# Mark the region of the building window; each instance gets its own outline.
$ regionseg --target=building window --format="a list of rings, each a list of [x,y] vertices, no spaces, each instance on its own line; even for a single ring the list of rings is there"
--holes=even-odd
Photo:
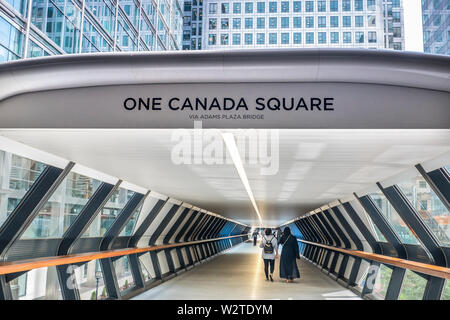
[[[227,34],[222,34],[221,37],[221,45],[228,45],[229,43],[229,35]]]
[[[343,16],[343,27],[351,27],[351,16]]]
[[[364,33],[362,32],[355,32],[355,42],[358,43],[364,43]]]
[[[260,29],[264,29],[265,27],[265,18],[264,18],[260,17],[262,18],[257,18],[257,28]]]
[[[293,4],[293,11],[296,12],[301,12],[301,2],[299,1],[294,1]]]
[[[269,13],[276,13],[277,11],[277,2],[269,2]]]
[[[376,25],[376,16],[372,15],[369,15],[368,18],[368,27],[375,27]]]
[[[229,14],[229,3],[222,3],[221,6],[221,13],[224,14]]]
[[[229,19],[227,18],[222,18],[221,21],[221,29],[229,29]]]
[[[240,14],[241,12],[241,4],[240,2],[237,2],[233,3],[233,13],[236,14]]]
[[[289,33],[281,33],[281,44],[289,44]]]
[[[338,0],[331,0],[330,3],[330,12],[338,12]]]
[[[239,18],[233,18],[233,29],[241,29],[241,19]]]
[[[306,35],[306,43],[309,44],[314,44],[314,32],[307,32]]]
[[[314,17],[306,17],[305,20],[306,28],[313,28],[314,26]]]
[[[326,26],[326,16],[319,16],[318,19],[318,27],[321,28],[325,28]]]
[[[355,27],[363,27],[364,25],[363,20],[363,16],[355,16]]]
[[[277,33],[269,33],[269,44],[277,44]]]
[[[363,0],[355,0],[355,11],[363,11]]]
[[[216,18],[213,18],[209,19],[209,29],[211,30],[215,30],[217,27],[217,20]]]
[[[339,17],[337,16],[331,16],[330,19],[330,27],[339,27]]]
[[[253,13],[253,2],[246,2],[245,5],[245,13]]]
[[[188,41],[190,40],[190,36],[191,34],[189,30],[184,30],[183,33],[183,39],[184,41]]]
[[[330,35],[330,42],[334,44],[339,43],[339,32],[331,32]]]
[[[302,38],[302,34],[297,32],[295,33],[293,33],[293,43],[296,44],[301,44]]]
[[[325,44],[326,42],[326,32],[319,32],[318,35],[318,43],[321,44]]]
[[[209,14],[217,14],[217,3],[210,3],[209,6]]]
[[[282,17],[281,20],[281,28],[289,28],[289,17]]]
[[[249,33],[246,33],[245,36],[245,45],[252,45],[253,43],[253,34]]]
[[[240,45],[241,43],[241,34],[233,34],[233,45]]]
[[[257,2],[257,13],[265,13],[265,2]]]
[[[343,0],[342,3],[342,10],[345,11],[351,11],[351,1],[349,0]]]
[[[253,18],[245,18],[245,28],[248,29],[252,29],[253,27]]]
[[[440,26],[441,22],[441,16],[442,15],[438,14],[434,17],[433,22],[433,26]]]
[[[294,17],[293,20],[293,27],[296,28],[301,28],[302,26],[301,21],[301,17]]]
[[[281,12],[286,13],[290,12],[289,11],[289,2],[287,1],[282,1],[281,4]]]
[[[349,43],[353,42],[351,40],[351,32],[343,32],[343,42],[345,43]]]
[[[400,12],[393,12],[392,14],[393,18],[393,22],[401,22],[401,16]]]
[[[307,12],[314,12],[314,1],[306,1],[305,6],[306,13]]]
[[[208,43],[210,45],[215,45],[216,43],[216,35],[214,34],[209,34]]]
[[[376,11],[376,0],[367,0],[367,10],[372,11]]]
[[[269,20],[269,28],[277,28],[277,18],[275,17],[270,17]]]
[[[318,12],[326,12],[326,1],[322,0],[320,1],[318,1]]]
[[[262,45],[265,43],[265,34],[263,33],[257,33],[257,44]]]
[[[369,31],[368,34],[368,42],[371,43],[376,43],[377,41],[377,33],[373,31]]]

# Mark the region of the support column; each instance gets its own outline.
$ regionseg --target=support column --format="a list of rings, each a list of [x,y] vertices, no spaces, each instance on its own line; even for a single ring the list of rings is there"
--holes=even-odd
[[[51,196],[63,181],[75,164],[70,161],[64,169],[48,166],[45,168],[15,208],[0,227],[0,261],[5,261],[7,256],[8,251],[16,240],[18,240],[35,218]],[[12,299],[12,293],[8,282],[5,276],[0,276],[0,299]]]
[[[57,255],[67,255],[75,242],[79,239],[92,222],[98,213],[108,201],[111,196],[117,189],[122,180],[120,180],[114,185],[103,183],[101,184],[78,215],[73,223],[72,223],[64,234],[57,250]],[[67,265],[61,265],[56,267],[61,293],[64,300],[80,300],[80,298],[77,286],[67,286],[68,278],[75,279],[74,268],[71,268]]]
[[[141,205],[150,192],[149,190],[145,195],[136,192],[128,201],[116,218],[105,234],[100,245],[99,251],[110,250],[114,241],[131,218],[136,209]],[[120,290],[117,282],[117,278],[112,258],[105,258],[100,260],[104,282],[109,297],[113,299],[121,299]],[[134,279],[134,282],[143,282],[142,275],[140,273],[140,279]],[[139,276],[139,272],[135,275]]]

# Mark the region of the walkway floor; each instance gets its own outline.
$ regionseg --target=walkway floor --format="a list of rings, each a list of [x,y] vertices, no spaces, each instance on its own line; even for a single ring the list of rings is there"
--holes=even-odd
[[[133,298],[139,300],[164,299],[174,299],[226,300],[271,299],[296,300],[309,299],[320,300],[343,299],[360,299],[353,292],[343,287],[323,273],[319,269],[308,262],[303,260],[298,261],[301,278],[294,280],[297,282],[288,284],[281,281],[278,270],[278,259],[276,264],[274,282],[269,282],[265,280],[260,247],[254,247],[251,243],[244,243],[213,259],[175,277]]]

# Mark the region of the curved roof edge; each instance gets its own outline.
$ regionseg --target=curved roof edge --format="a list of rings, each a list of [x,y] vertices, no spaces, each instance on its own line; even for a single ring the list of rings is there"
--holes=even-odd
[[[409,52],[390,51],[386,50],[379,51],[363,49],[258,49],[254,50],[199,51],[109,53],[66,55],[27,59],[0,64],[0,101],[16,95],[31,92],[84,87],[116,85],[167,83],[229,83],[252,82],[320,82],[365,83],[419,88],[450,92],[450,57],[446,56]]]

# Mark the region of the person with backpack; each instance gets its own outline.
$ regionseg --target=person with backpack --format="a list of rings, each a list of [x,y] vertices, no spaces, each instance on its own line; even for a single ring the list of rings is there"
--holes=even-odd
[[[278,243],[276,237],[272,233],[271,228],[266,228],[260,243],[260,247],[263,248],[262,253],[262,257],[264,261],[264,268],[266,279],[273,282],[273,276],[275,265],[275,259],[278,258]],[[269,266],[270,268],[270,275],[269,272]]]
[[[297,265],[296,259],[300,259],[298,243],[296,237],[292,235],[289,227],[286,227],[280,240],[280,244],[282,245],[282,250],[280,260],[280,278],[286,279],[286,283],[291,283],[296,278],[300,278],[300,276]]]

